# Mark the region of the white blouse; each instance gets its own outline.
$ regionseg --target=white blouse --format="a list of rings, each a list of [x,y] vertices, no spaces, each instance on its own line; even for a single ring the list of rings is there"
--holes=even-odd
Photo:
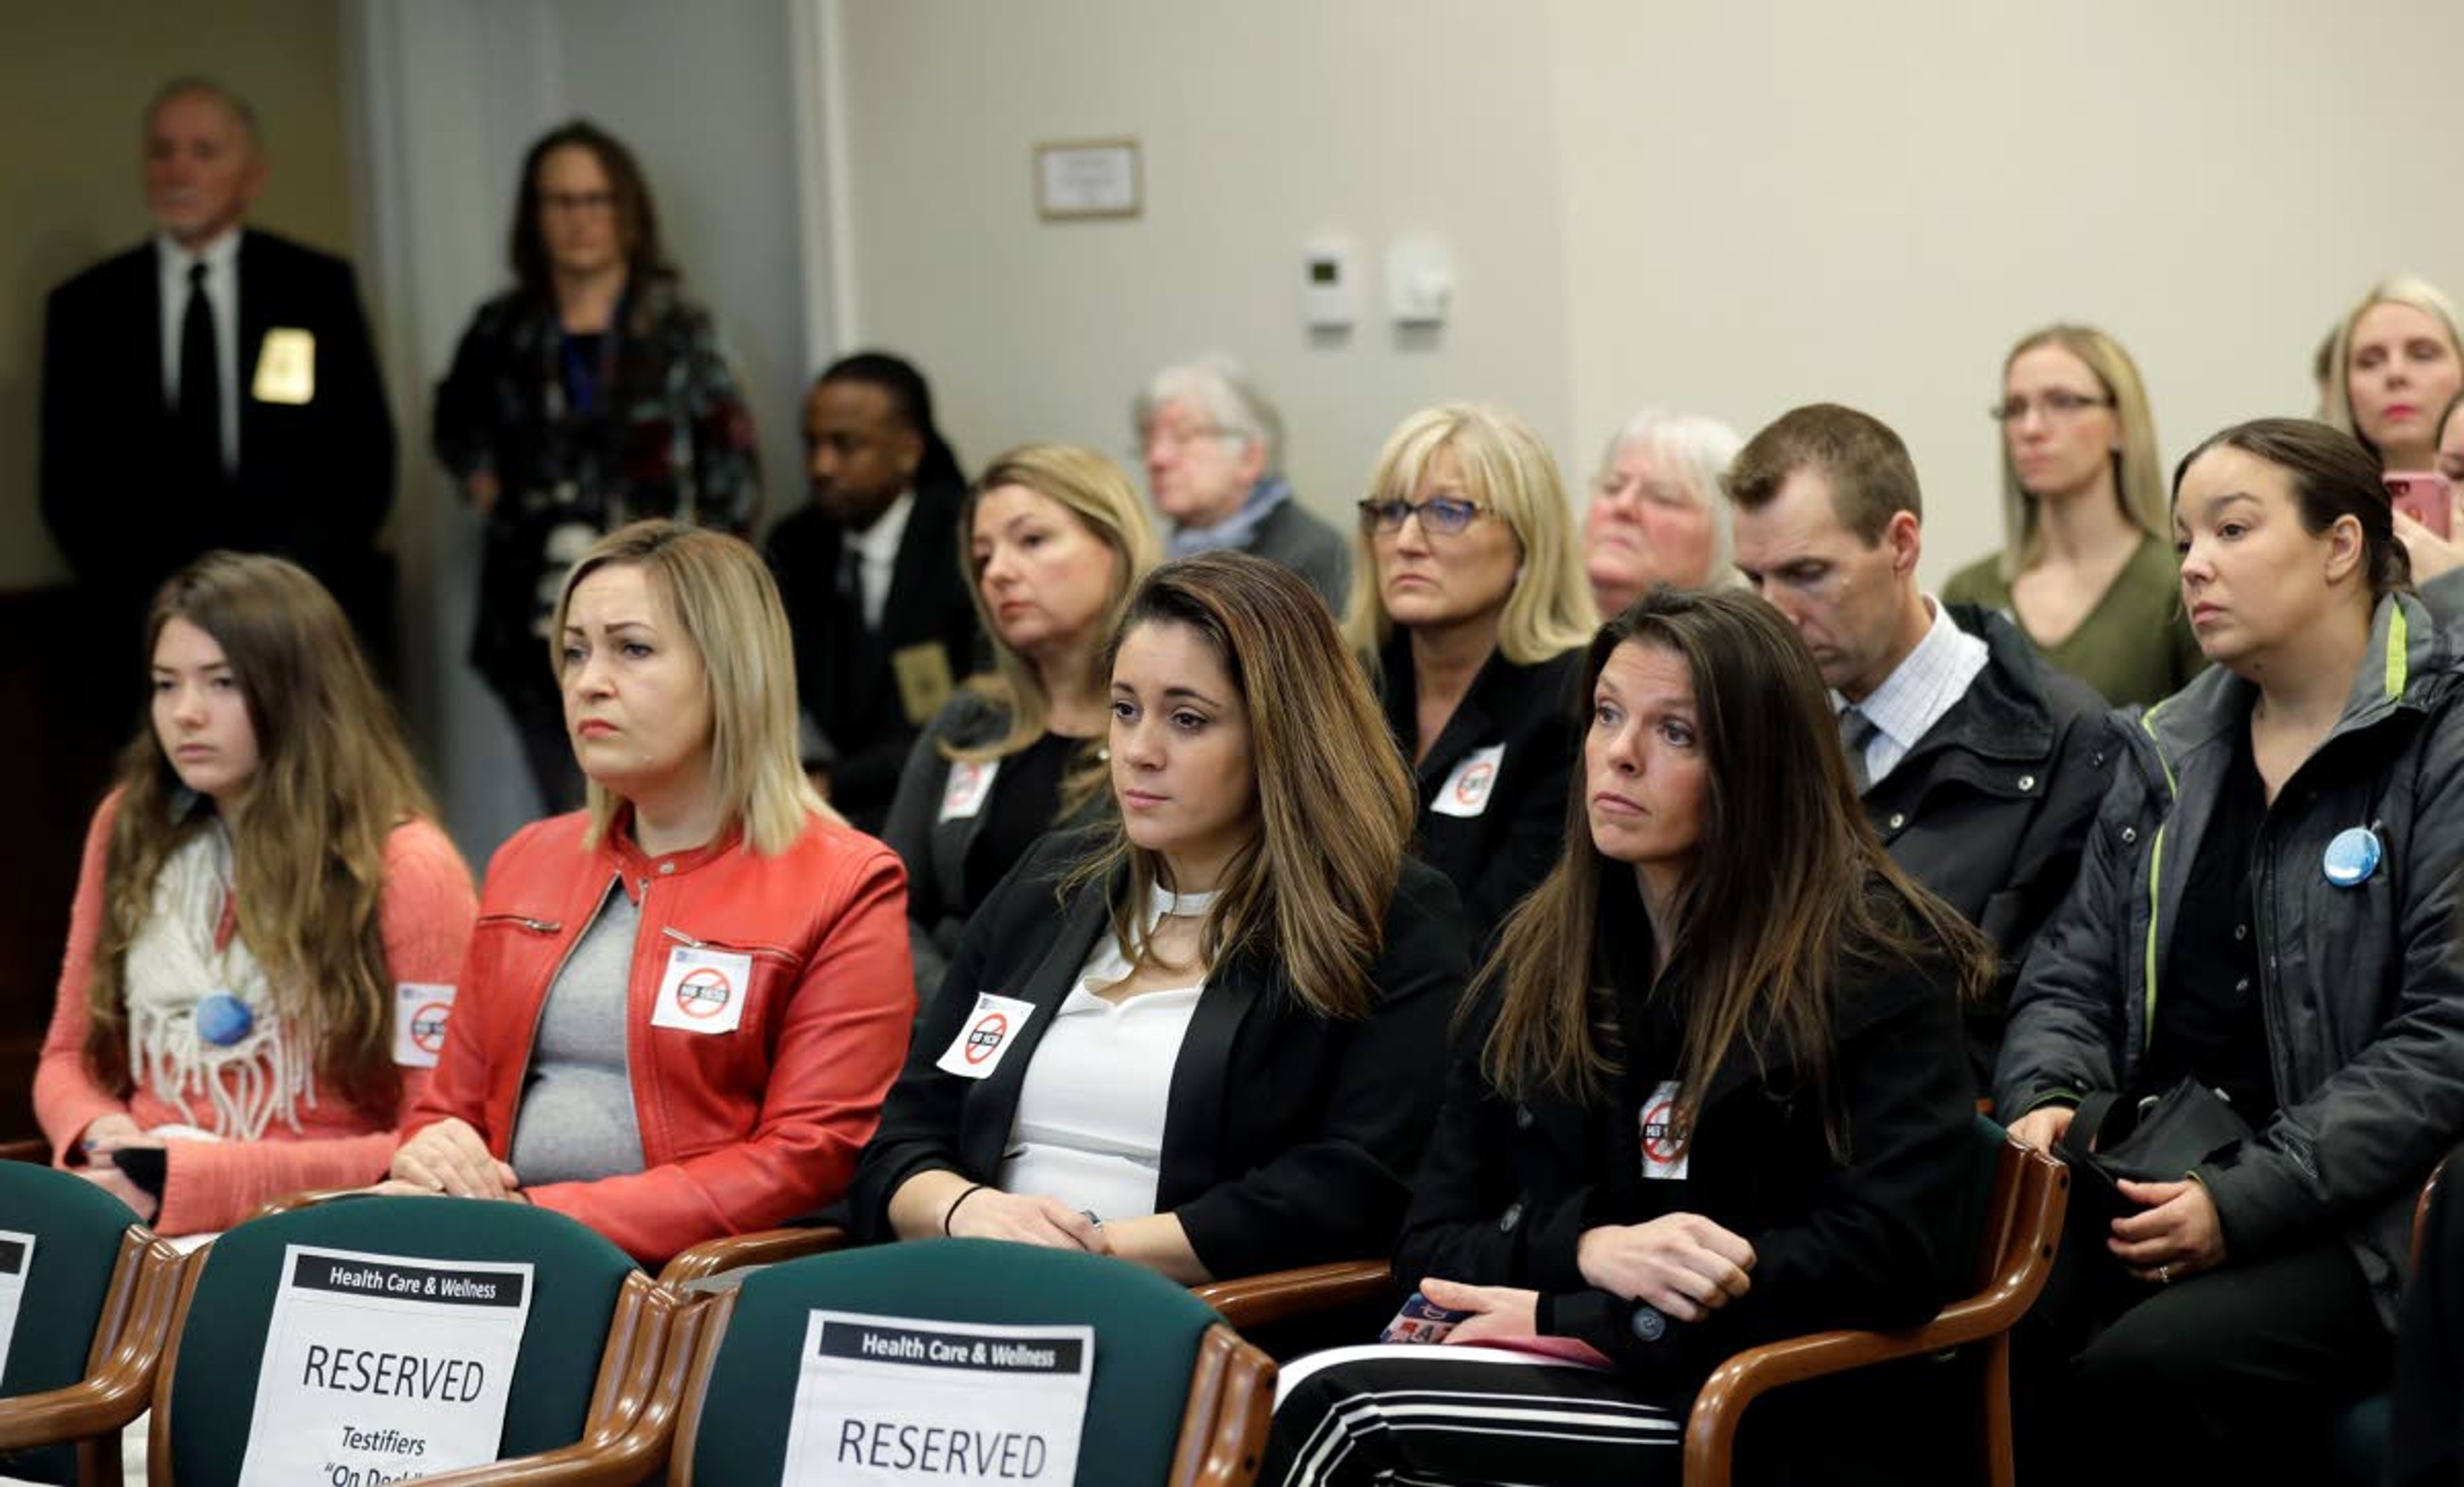
[[[1022,1082],[1009,1143],[994,1185],[1010,1193],[1050,1195],[1101,1220],[1150,1215],[1155,1211],[1160,1152],[1174,1068],[1204,985],[1145,992],[1116,1005],[1089,989],[1124,980],[1133,968],[1116,939],[1101,936],[1072,989],[1057,1009]],[[1167,915],[1203,916],[1216,895],[1155,892],[1144,919],[1149,932]]]

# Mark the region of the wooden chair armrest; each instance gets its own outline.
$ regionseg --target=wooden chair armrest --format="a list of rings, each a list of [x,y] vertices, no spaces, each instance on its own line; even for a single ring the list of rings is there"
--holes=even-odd
[[[753,1265],[769,1264],[846,1248],[850,1241],[847,1230],[825,1225],[769,1230],[718,1238],[694,1245],[671,1258],[658,1275],[661,1282],[673,1286]]]
[[[119,1432],[148,1407],[167,1337],[169,1316],[180,1275],[181,1258],[165,1240],[149,1239],[144,1244],[124,1315],[117,1320],[118,1334],[108,1352],[85,1378],[63,1387],[0,1400],[0,1450],[12,1450],[90,1438]]]
[[[1337,1262],[1215,1282],[1193,1288],[1193,1294],[1222,1316],[1235,1329],[1245,1330],[1289,1318],[1377,1298],[1385,1295],[1393,1283],[1390,1263],[1380,1259]]]
[[[367,1193],[368,1186],[344,1187],[304,1189],[281,1195],[266,1203],[250,1215],[251,1219],[263,1218],[318,1205],[339,1199]]]
[[[50,1166],[52,1160],[52,1147],[48,1142],[37,1138],[29,1138],[0,1142],[0,1161],[18,1161]]]
[[[124,1370],[87,1377],[64,1387],[0,1400],[0,1451],[14,1451],[89,1438],[119,1431],[143,1412],[150,1401],[152,1374]]]
[[[1994,1336],[2010,1329],[2035,1302],[2051,1269],[2051,1250],[2033,1261],[2008,1271],[1989,1289],[1952,1303],[1923,1326],[1900,1332],[1838,1330],[1809,1334],[1749,1348],[1726,1360],[1708,1378],[1696,1398],[1686,1427],[1684,1478],[1686,1484],[1725,1483],[1739,1423],[1746,1407],[1760,1395],[1778,1387],[1875,1364],[1941,1351]]]

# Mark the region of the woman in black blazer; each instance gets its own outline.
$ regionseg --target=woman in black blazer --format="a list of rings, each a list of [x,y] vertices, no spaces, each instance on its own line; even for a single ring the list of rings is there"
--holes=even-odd
[[[1964,1279],[1977,1151],[1959,1006],[1991,972],[1991,953],[1966,921],[1895,870],[1863,821],[1819,677],[1786,624],[1751,594],[1658,588],[1602,630],[1586,656],[1592,710],[1576,803],[1588,829],[1507,923],[1480,980],[1397,1255],[1397,1276],[1461,1319],[1445,1343],[1357,1350],[1288,1367],[1263,1482],[1677,1480],[1686,1399],[1725,1355],[1756,1343],[1815,1329],[1909,1326],[1930,1317]],[[1824,1428],[1755,1432],[1786,1449],[1811,1443],[1825,1468],[1873,1439],[1904,1452],[1909,1399],[1899,1390],[1889,1432],[1837,1425],[1844,1411],[1813,1409]],[[1479,1343],[1589,1349],[1593,1372]],[[1813,1385],[1783,1408],[1829,1404]]]
[[[1057,825],[1085,823],[1110,808],[1102,751],[1108,709],[1102,654],[1139,578],[1158,561],[1160,548],[1144,502],[1119,467],[1090,448],[1033,443],[998,455],[971,489],[959,512],[957,540],[971,595],[992,650],[995,671],[970,679],[931,720],[904,764],[881,835],[906,864],[918,1007],[928,1007],[968,920],[1037,839]]]
[[[1390,436],[1360,509],[1354,584],[1345,623],[1347,638],[1375,673],[1393,738],[1415,766],[1419,797],[1417,854],[1461,890],[1477,936],[1484,934],[1544,877],[1563,844],[1566,782],[1576,751],[1575,697],[1581,649],[1597,622],[1568,502],[1553,457],[1529,426],[1504,410],[1450,404],[1415,413]]]
[[[1110,661],[1111,823],[1041,842],[982,907],[964,937],[861,1164],[852,1201],[858,1231],[870,1238],[973,1235],[1115,1254],[1189,1283],[1378,1252],[1390,1243],[1441,1085],[1445,1030],[1466,976],[1468,942],[1451,885],[1405,856],[1412,813],[1410,782],[1380,730],[1375,703],[1319,600],[1287,568],[1247,555],[1220,551],[1159,567],[1134,594]]]

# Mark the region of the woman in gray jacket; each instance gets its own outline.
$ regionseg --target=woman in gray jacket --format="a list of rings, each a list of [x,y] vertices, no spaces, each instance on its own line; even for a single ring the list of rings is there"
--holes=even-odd
[[[2211,670],[2137,719],[2069,899],[2037,941],[2016,990],[1996,1079],[1995,1101],[2020,1138],[2051,1147],[2090,1095],[2146,1100],[2189,1079],[2219,1092],[2254,1132],[2170,1181],[2122,1184],[2106,1205],[2079,1187],[2059,1267],[2023,1339],[2019,1396],[2046,1428],[2023,1432],[2023,1452],[2055,1472],[2064,1452],[2106,1480],[2302,1479],[2336,1410],[2385,1384],[2413,1197],[2431,1167],[2464,1129],[2464,974],[2456,963],[2457,869],[2464,839],[2464,680],[2449,640],[2413,594],[2376,461],[2349,435],[2306,420],[2265,419],[2214,434],[2176,470],[2172,506],[2185,605]]]
[[[928,1003],[967,920],[1032,843],[1053,826],[1104,809],[1106,773],[1100,753],[1110,713],[1098,655],[1116,627],[1137,582],[1159,559],[1159,544],[1140,499],[1121,469],[1092,449],[1031,443],[994,458],[959,509],[959,545],[968,585],[997,662],[994,674],[971,679],[931,721],[907,759],[882,834],[908,868],[911,930],[919,1006]]]

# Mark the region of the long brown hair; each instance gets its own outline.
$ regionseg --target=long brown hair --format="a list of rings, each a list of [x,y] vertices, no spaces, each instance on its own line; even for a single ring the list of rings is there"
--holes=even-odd
[[[233,672],[259,756],[241,809],[224,823],[231,835],[236,927],[286,1013],[305,1020],[316,1042],[319,1076],[362,1109],[385,1114],[399,1094],[389,1039],[392,987],[380,923],[386,843],[397,824],[434,811],[387,699],[375,684],[338,605],[308,572],[279,558],[215,551],[170,578],[154,600],[145,632],[147,659],[167,622],[181,618],[213,638]],[[104,923],[87,995],[86,1067],[100,1085],[123,1094],[130,1086],[123,972],[129,945],[151,913],[155,880],[169,854],[215,817],[212,801],[188,797],[165,757],[149,717],[122,754],[119,803],[106,855]]]
[[[1763,1069],[1792,1057],[1827,1088],[1834,983],[1847,961],[1939,960],[1966,1001],[1985,989],[1994,965],[1991,945],[1952,909],[1907,878],[1892,862],[1866,822],[1841,750],[1837,727],[1814,661],[1787,623],[1759,597],[1734,590],[1686,591],[1660,586],[1599,630],[1587,652],[1585,712],[1611,653],[1629,642],[1672,652],[1686,663],[1695,696],[1697,736],[1709,770],[1697,855],[1674,906],[1668,963],[1686,989],[1679,1108],[1696,1111],[1716,1070],[1742,1053]],[[1601,899],[1614,865],[1592,844],[1585,769],[1577,768],[1568,799],[1568,847],[1551,875],[1509,918],[1479,982],[1500,984],[1503,1010],[1483,1053],[1483,1070],[1494,1087],[1516,1099],[1546,1089],[1595,1102],[1617,1072],[1615,996],[1598,954]],[[1845,1144],[1834,1111],[1830,1136],[1837,1155]],[[1868,890],[1877,878],[1894,893],[1878,897]]]
[[[627,262],[628,293],[637,297],[642,287],[654,279],[673,278],[674,271],[665,256],[654,204],[644,173],[632,152],[620,141],[588,120],[575,119],[555,128],[535,142],[526,153],[517,182],[515,213],[508,236],[508,255],[521,295],[538,304],[553,304],[552,269],[539,221],[541,206],[539,178],[545,158],[559,149],[579,146],[593,155],[607,179],[618,227],[620,249]]]
[[[1259,819],[1257,835],[1234,859],[1201,930],[1201,952],[1210,966],[1252,948],[1281,968],[1298,1000],[1321,1016],[1365,1018],[1375,1002],[1367,972],[1383,949],[1383,928],[1417,814],[1414,788],[1362,672],[1345,646],[1324,603],[1289,568],[1251,555],[1220,550],[1163,565],[1142,581],[1106,655],[1107,675],[1123,637],[1144,624],[1184,625],[1200,635],[1221,660],[1247,710]],[[1126,875],[1126,888],[1111,900],[1112,931],[1133,962],[1145,953],[1145,934],[1135,913],[1158,879],[1160,857],[1132,844],[1116,812],[1102,829],[1096,849],[1062,883],[1064,896]]]

